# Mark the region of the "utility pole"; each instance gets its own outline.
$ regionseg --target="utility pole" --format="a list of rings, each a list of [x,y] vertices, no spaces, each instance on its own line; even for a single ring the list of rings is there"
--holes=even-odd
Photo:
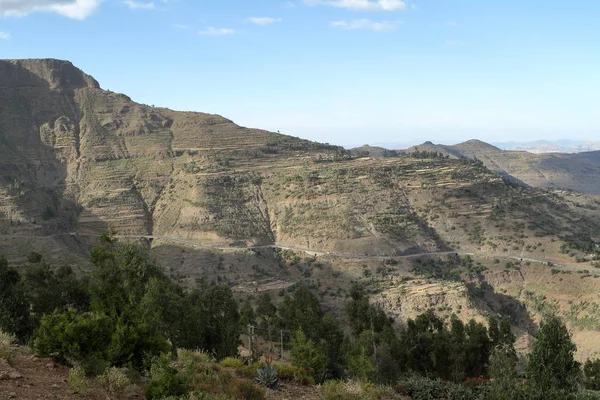
[[[280,361],[283,361],[284,356],[283,355],[283,331],[284,330],[280,329]]]
[[[254,334],[255,326],[249,324],[248,327],[250,330],[250,355],[253,360],[254,357]]]

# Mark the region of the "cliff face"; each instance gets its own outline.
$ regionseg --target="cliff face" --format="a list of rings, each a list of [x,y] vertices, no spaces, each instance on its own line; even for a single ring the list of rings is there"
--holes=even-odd
[[[77,68],[71,62],[52,59],[31,59],[29,60],[0,60],[0,88],[7,88],[30,87],[45,87],[51,89],[79,89],[88,87],[100,89],[100,87],[97,81]]]
[[[72,231],[98,233],[112,228],[122,235],[174,236],[206,243],[287,244],[319,251],[374,255],[383,255],[446,250],[457,235],[449,230],[452,224],[450,214],[442,225],[426,211],[446,203],[466,188],[494,187],[484,195],[485,208],[489,209],[511,190],[500,177],[480,168],[452,159],[418,160],[408,157],[395,157],[384,159],[349,159],[342,157],[340,148],[259,130],[243,128],[218,115],[180,112],[138,104],[126,96],[102,90],[96,80],[66,61],[50,60],[0,60],[0,191],[0,235],[50,235]],[[452,210],[451,214],[460,217],[460,210]],[[471,206],[461,200],[459,206]]]
[[[97,82],[68,62],[53,60],[0,61],[0,253],[18,264],[34,249],[54,263],[88,264],[89,238],[80,234],[99,234],[112,228],[117,234],[131,237],[152,236],[152,242],[147,241],[158,261],[178,280],[192,286],[196,280],[228,282],[241,291],[258,292],[256,281],[272,278],[262,288],[278,292],[301,280],[325,296],[332,307],[341,310],[345,292],[353,280],[362,280],[400,320],[430,307],[482,318],[486,312],[504,312],[522,301],[537,301],[538,297],[523,298],[529,292],[560,299],[565,309],[583,294],[595,300],[599,284],[582,276],[557,276],[553,268],[523,266],[525,281],[497,282],[498,290],[486,284],[485,267],[514,270],[514,254],[561,263],[574,262],[559,251],[564,235],[577,234],[597,240],[600,235],[599,199],[579,194],[533,189],[515,185],[475,163],[457,159],[457,149],[446,149],[450,158],[417,158],[406,155],[382,158],[350,157],[340,148],[264,131],[244,128],[221,116],[201,113],[185,113],[138,104],[126,96],[102,90]],[[470,264],[464,275],[470,279],[459,284],[460,274],[446,271],[448,263],[423,264],[413,272],[413,259],[389,256],[447,252],[470,253],[484,264]],[[244,246],[276,244],[294,249],[310,249],[319,259],[267,248],[239,249]],[[501,151],[478,142],[469,142],[462,152],[484,150],[491,154]],[[531,323],[520,307],[514,319],[526,331]],[[433,151],[437,147],[429,143],[423,150]]]

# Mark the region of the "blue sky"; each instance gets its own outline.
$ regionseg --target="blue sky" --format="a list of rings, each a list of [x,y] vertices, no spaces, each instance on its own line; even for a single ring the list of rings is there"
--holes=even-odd
[[[600,3],[596,0],[567,1],[503,0],[153,0],[0,0],[0,58],[34,58],[49,57],[69,60],[100,81],[103,88],[127,94],[136,101],[175,109],[218,113],[242,125],[256,127],[335,144],[453,142],[476,138],[488,141],[559,139],[600,140]]]

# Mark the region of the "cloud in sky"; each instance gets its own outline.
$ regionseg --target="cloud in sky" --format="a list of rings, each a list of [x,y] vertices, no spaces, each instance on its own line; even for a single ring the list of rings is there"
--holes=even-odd
[[[6,40],[11,38],[11,35],[5,32],[1,32],[0,30],[0,40]]]
[[[304,3],[311,5],[326,5],[353,10],[366,11],[393,11],[404,10],[407,8],[407,4],[401,0],[304,0]]]
[[[129,8],[134,10],[139,9],[154,9],[156,8],[154,3],[152,2],[140,2],[132,0],[125,0],[124,2]]]
[[[25,16],[31,13],[40,11],[49,12],[54,12],[67,17],[75,19],[82,20],[90,16],[99,6],[101,0],[0,0],[0,15],[7,16],[16,16],[18,17]]]
[[[358,19],[360,20],[344,21],[335,21],[331,23],[331,26],[343,29],[352,30],[362,29],[382,32],[385,31],[391,31],[396,30],[401,23],[400,21],[384,21],[378,22],[367,19]]]
[[[250,17],[252,18],[248,18],[248,21],[254,24],[261,26],[266,26],[275,23],[280,22],[283,20],[281,18],[263,17]]]
[[[233,29],[227,28],[219,28],[209,27],[205,29],[198,32],[198,33],[202,35],[213,36],[230,36],[235,34],[237,32]]]

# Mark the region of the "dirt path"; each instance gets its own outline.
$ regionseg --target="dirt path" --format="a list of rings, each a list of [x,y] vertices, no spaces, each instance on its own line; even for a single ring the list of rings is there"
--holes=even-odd
[[[187,239],[169,236],[151,235],[115,235],[114,237],[118,239],[136,239],[161,240],[184,244],[194,247],[199,247],[213,250],[232,251],[244,251],[254,249],[272,249],[289,250],[299,252],[303,252],[309,255],[320,256],[330,256],[340,258],[351,261],[372,260],[384,261],[389,259],[396,260],[410,259],[423,257],[440,256],[450,255],[454,254],[462,256],[482,256],[533,262],[551,266],[559,267],[581,271],[590,269],[592,267],[561,263],[557,263],[546,259],[537,259],[529,257],[510,255],[492,254],[484,252],[463,252],[457,251],[433,252],[394,256],[364,256],[355,254],[334,252],[302,248],[281,244],[264,245],[254,246],[229,246],[226,244],[207,244]],[[88,237],[99,237],[102,235],[77,232],[64,233],[42,236],[12,235],[0,235],[0,238],[6,238],[46,239],[59,236]]]

